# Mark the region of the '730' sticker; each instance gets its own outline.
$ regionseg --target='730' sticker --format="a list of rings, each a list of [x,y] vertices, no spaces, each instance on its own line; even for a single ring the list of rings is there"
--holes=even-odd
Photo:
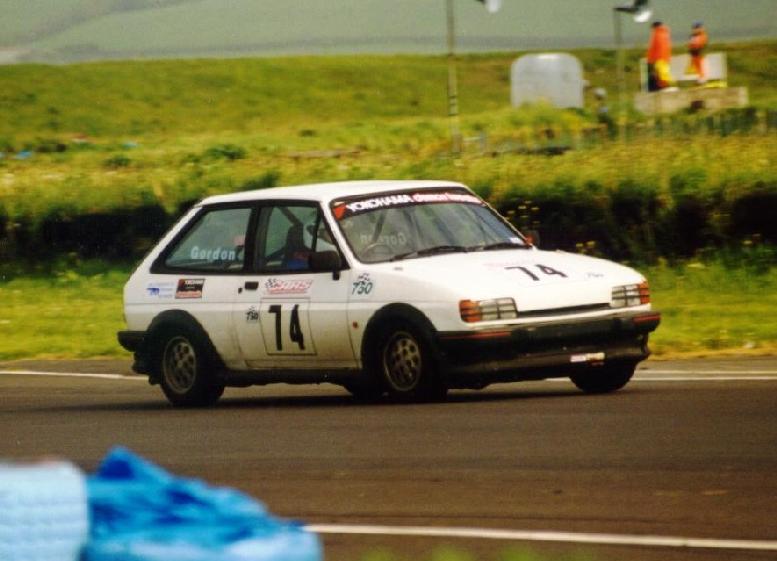
[[[372,291],[374,287],[374,284],[369,274],[370,273],[361,273],[352,284],[352,295],[360,296],[369,295]]]

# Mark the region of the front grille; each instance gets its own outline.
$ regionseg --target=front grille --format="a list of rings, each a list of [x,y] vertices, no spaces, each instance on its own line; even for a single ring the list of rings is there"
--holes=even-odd
[[[526,311],[519,311],[519,318],[543,317],[552,316],[554,317],[559,316],[573,315],[586,312],[610,310],[611,308],[609,303],[601,303],[597,304],[592,304],[577,306],[566,307]]]

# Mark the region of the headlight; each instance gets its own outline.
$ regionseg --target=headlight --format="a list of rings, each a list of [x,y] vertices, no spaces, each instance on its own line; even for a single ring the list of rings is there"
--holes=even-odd
[[[516,319],[518,315],[516,305],[512,298],[501,298],[497,299],[476,301],[468,300],[463,300],[459,302],[460,315],[462,320],[468,323],[497,320],[502,319]]]
[[[650,295],[648,283],[646,281],[639,284],[626,285],[614,287],[611,294],[611,307],[616,308],[635,306],[650,303]]]

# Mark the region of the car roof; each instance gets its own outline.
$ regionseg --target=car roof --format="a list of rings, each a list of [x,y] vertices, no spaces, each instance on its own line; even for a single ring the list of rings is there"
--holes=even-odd
[[[468,189],[464,184],[443,180],[366,180],[364,181],[348,181],[269,188],[208,197],[199,203],[205,205],[276,199],[315,201],[327,203],[335,199],[394,191],[437,189],[454,187]]]

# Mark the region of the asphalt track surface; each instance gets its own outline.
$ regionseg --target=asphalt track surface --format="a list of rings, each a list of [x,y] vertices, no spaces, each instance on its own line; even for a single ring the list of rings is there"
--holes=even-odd
[[[444,404],[359,404],[335,386],[275,386],[228,390],[217,407],[204,410],[175,410],[167,404],[159,389],[128,375],[127,361],[21,362],[0,365],[0,458],[29,460],[52,456],[70,459],[91,472],[112,445],[123,444],[176,473],[242,489],[265,502],[272,513],[302,520],[321,532],[327,561],[356,561],[377,550],[390,550],[398,560],[426,560],[441,547],[453,547],[481,560],[499,559],[507,551],[530,551],[544,559],[559,559],[582,553],[597,561],[690,560],[777,560],[777,357],[742,360],[647,362],[624,391],[602,396],[583,395],[568,380],[491,386],[483,391],[454,391]],[[97,377],[9,374],[8,369],[86,374]]]

